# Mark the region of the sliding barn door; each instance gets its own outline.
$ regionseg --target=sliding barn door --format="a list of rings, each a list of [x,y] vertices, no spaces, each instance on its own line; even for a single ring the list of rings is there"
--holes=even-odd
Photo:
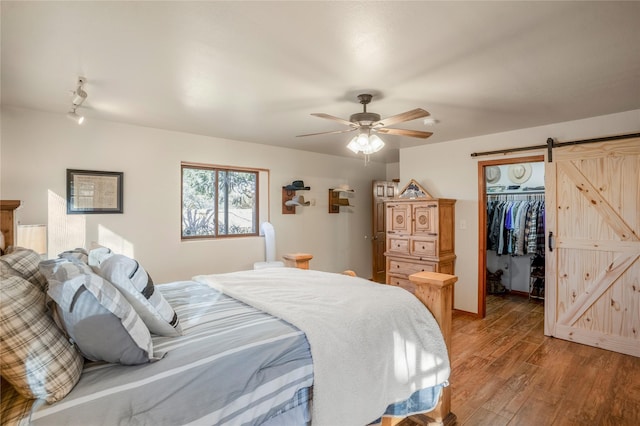
[[[551,245],[547,244],[547,263],[545,311],[545,334],[568,340],[640,357],[640,138],[617,141],[569,146],[553,149],[553,161],[546,163],[546,224],[547,238],[552,232]]]

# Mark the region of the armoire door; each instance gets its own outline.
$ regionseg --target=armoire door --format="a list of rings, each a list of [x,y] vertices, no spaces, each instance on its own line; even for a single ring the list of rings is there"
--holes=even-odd
[[[397,183],[393,181],[373,181],[372,186],[372,224],[373,228],[372,243],[372,255],[373,281],[381,283],[386,283],[386,260],[384,254],[386,250],[385,213],[385,201],[392,199],[397,195]]]
[[[552,162],[547,162],[545,175],[547,192],[546,227],[548,241],[546,255],[545,334],[630,355],[640,356],[640,137],[616,141],[567,146],[554,149]]]

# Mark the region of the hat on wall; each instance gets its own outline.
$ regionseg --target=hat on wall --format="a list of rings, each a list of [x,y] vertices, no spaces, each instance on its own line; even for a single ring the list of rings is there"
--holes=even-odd
[[[499,181],[501,177],[501,172],[499,167],[497,166],[489,166],[485,168],[485,174],[487,183],[493,184]]]
[[[508,175],[510,180],[514,183],[521,184],[529,180],[530,176],[531,178],[532,170],[531,165],[526,163],[510,165],[508,169]]]
[[[348,184],[341,184],[335,188],[334,191],[349,192],[355,192],[355,190],[351,188]]]
[[[296,195],[291,199],[286,201],[285,204],[287,206],[309,206],[310,202],[309,201],[305,202],[304,197],[305,196],[300,195]]]
[[[285,189],[290,190],[310,190],[310,187],[305,187],[304,182],[305,181],[299,180],[295,180],[290,184],[284,187]]]

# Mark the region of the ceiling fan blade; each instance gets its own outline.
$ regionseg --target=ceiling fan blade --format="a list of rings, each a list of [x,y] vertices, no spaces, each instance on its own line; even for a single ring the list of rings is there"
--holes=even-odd
[[[320,113],[313,113],[310,115],[314,116],[331,120],[336,121],[349,126],[353,127],[357,127],[357,124],[337,117],[328,114]]]
[[[356,127],[348,129],[335,131],[324,132],[308,134],[298,135],[295,137],[302,137],[319,135],[330,134],[334,134],[351,132],[357,129],[355,128]]]
[[[398,123],[412,120],[429,116],[431,114],[425,110],[420,108],[418,108],[399,114],[380,120],[372,124],[373,127],[382,126],[388,126],[393,125]]]
[[[428,132],[412,130],[404,129],[384,128],[380,128],[375,131],[381,133],[395,135],[407,136],[421,138],[425,139],[429,137],[434,133]]]

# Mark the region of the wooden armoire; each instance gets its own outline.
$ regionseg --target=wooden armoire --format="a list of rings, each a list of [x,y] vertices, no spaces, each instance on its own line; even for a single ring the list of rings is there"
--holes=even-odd
[[[454,274],[455,252],[455,199],[426,199],[422,198],[410,199],[397,198],[385,202],[386,216],[386,284],[399,286],[413,293],[415,289],[408,277],[413,273],[427,271]]]

